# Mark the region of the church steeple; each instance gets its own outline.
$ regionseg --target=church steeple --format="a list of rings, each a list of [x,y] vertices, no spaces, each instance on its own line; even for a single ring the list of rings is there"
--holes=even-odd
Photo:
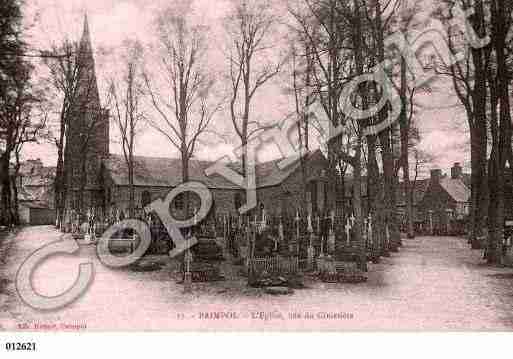
[[[82,36],[80,43],[80,49],[85,51],[83,52],[90,53],[92,54],[92,49],[90,32],[89,27],[88,15],[87,12],[84,15],[83,31]]]
[[[87,191],[97,191],[100,185],[101,161],[109,155],[109,119],[108,112],[101,107],[98,85],[95,70],[95,63],[88,17],[85,13],[84,18],[82,36],[78,44],[77,64],[78,68],[78,93],[71,112],[73,114],[69,121],[68,134],[66,138],[66,158],[68,169],[68,176],[67,181],[70,191],[76,191],[80,193],[84,191],[84,178]]]
[[[83,31],[79,46],[78,62],[80,67],[79,84],[79,102],[83,103],[89,103],[88,107],[94,109],[100,109],[100,102],[99,93],[95,69],[95,63],[89,26],[88,16],[86,12],[84,15]]]

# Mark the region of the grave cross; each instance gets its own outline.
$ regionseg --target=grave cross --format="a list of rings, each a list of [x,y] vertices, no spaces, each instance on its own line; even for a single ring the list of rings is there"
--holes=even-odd
[[[350,244],[350,231],[352,227],[349,217],[347,220],[347,224],[345,225],[346,237],[346,242],[349,247]]]
[[[369,241],[372,245],[373,241],[373,227],[372,218],[372,214],[369,214],[368,219],[368,224],[369,236],[368,234]]]
[[[280,219],[278,230],[279,236],[280,241],[283,241],[284,239],[284,228],[281,216]]]
[[[296,235],[297,247],[299,248],[300,236],[300,217],[299,210],[297,210],[296,213],[295,222],[296,220]],[[299,250],[298,249],[298,254],[299,252]]]
[[[363,230],[363,234],[362,232],[363,239],[363,243],[365,243],[367,242],[368,234],[368,219],[366,218],[364,219]]]

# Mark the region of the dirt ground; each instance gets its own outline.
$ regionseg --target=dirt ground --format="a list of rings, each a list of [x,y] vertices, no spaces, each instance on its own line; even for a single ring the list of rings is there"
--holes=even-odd
[[[58,311],[38,311],[23,303],[15,289],[16,274],[21,264],[37,249],[60,238],[60,234],[50,227],[26,227],[16,235],[2,241],[0,247],[0,325],[3,330],[90,331],[123,330],[360,330],[513,330],[513,269],[487,267],[482,260],[482,252],[470,250],[465,240],[453,237],[419,237],[413,240],[405,240],[400,252],[382,260],[381,264],[369,264],[368,282],[359,284],[325,283],[307,278],[305,289],[295,290],[292,295],[272,296],[262,290],[248,287],[239,267],[224,263],[221,269],[227,280],[208,283],[194,283],[192,294],[184,294],[180,278],[178,262],[164,256],[145,258],[162,266],[160,270],[146,272],[129,269],[112,269],[105,266],[98,260],[94,246],[82,246],[78,255],[65,255],[53,257],[40,265],[34,273],[33,285],[41,295],[54,296],[64,291],[74,283],[80,263],[89,262],[94,266],[94,279],[86,292],[73,303]]]

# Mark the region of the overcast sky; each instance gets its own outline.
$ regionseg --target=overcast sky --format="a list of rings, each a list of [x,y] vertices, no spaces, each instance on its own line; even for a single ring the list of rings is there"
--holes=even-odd
[[[30,33],[29,42],[34,48],[43,49],[65,37],[78,40],[82,31],[84,13],[88,14],[100,89],[105,89],[114,61],[116,48],[127,38],[136,38],[145,43],[151,43],[155,37],[154,18],[165,5],[174,2],[170,0],[30,0],[25,11],[26,21],[33,25]],[[419,97],[422,107],[418,111],[416,120],[419,124],[423,137],[422,148],[428,151],[436,157],[436,165],[446,170],[455,162],[467,163],[469,157],[465,137],[461,134],[465,129],[465,117],[461,110],[453,107],[456,101],[449,86],[440,81],[431,95]],[[211,26],[210,37],[211,53],[210,58],[212,71],[222,72],[224,39],[221,23],[230,5],[229,0],[196,0],[194,7],[198,20]],[[282,76],[266,86],[257,96],[253,110],[258,120],[265,122],[281,120],[292,107],[292,99],[283,93],[282,87],[288,76]],[[170,157],[179,156],[167,140],[150,128],[146,128],[138,140],[137,154],[141,155]],[[211,137],[208,145],[201,146],[196,154],[198,158],[216,160],[226,151],[237,145],[236,141],[218,141]],[[55,165],[56,158],[54,148],[50,145],[30,145],[25,154],[25,158],[40,158],[48,165]],[[216,128],[225,132],[230,131],[231,122],[226,113],[220,113],[216,120]],[[271,145],[262,151],[260,160],[271,159],[279,154]],[[119,152],[118,144],[112,143],[111,152]]]

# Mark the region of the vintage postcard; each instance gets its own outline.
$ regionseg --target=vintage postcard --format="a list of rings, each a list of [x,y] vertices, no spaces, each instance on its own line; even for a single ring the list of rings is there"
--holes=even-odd
[[[372,0],[1,0],[0,11],[0,330],[12,333],[174,331],[336,331],[510,331],[513,327],[513,244],[512,1]],[[34,351],[36,342],[8,342],[4,351]]]

